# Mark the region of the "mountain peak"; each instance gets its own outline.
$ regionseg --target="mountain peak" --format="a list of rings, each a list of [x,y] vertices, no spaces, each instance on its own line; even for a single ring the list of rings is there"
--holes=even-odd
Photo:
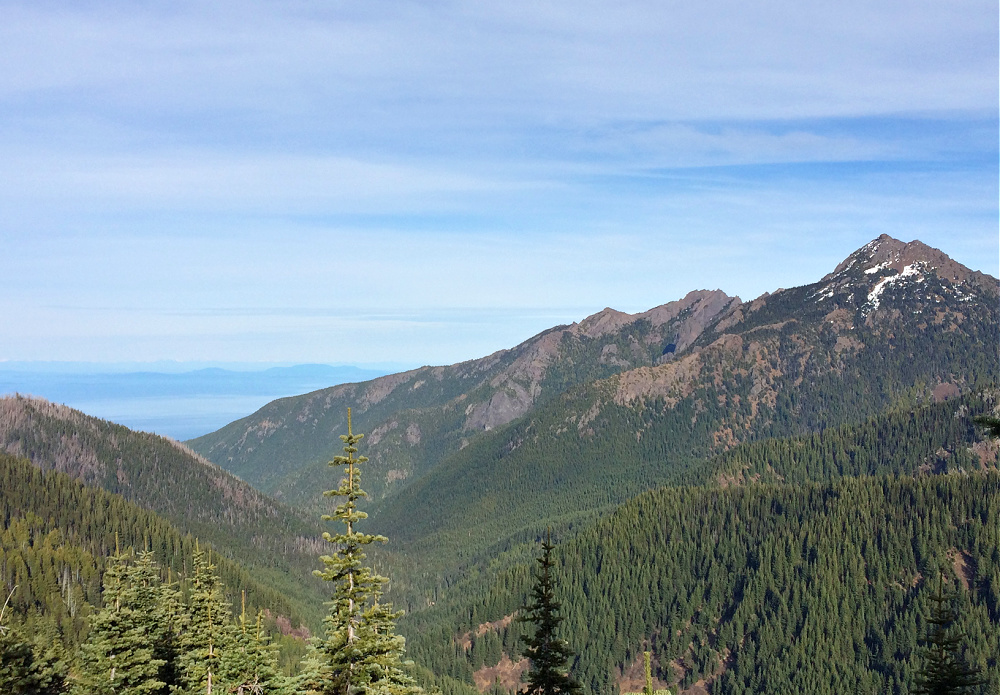
[[[938,249],[929,246],[918,240],[904,242],[884,233],[853,253],[837,266],[834,271],[823,279],[825,281],[854,268],[862,270],[867,276],[889,270],[899,273],[913,273],[917,268],[936,271],[937,276],[952,283],[960,283],[972,278],[978,281],[984,280],[985,276],[955,261]]]

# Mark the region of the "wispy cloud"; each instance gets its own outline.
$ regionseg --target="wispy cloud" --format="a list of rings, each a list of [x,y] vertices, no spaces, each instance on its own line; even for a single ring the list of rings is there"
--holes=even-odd
[[[508,345],[528,332],[608,306],[637,311],[704,286],[747,296],[808,280],[881,232],[924,240],[987,272],[997,273],[997,4],[987,0],[813,3],[579,1],[482,3],[249,2],[237,8],[202,2],[0,2],[0,297],[8,319],[0,333],[0,357],[84,359],[187,358],[326,360],[324,346],[343,330],[380,359],[400,359],[399,348],[438,362]],[[457,309],[493,318],[474,321]]]

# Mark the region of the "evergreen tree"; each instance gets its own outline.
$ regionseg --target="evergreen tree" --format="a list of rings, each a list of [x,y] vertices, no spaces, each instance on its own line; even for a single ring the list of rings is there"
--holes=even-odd
[[[137,695],[162,693],[166,684],[157,677],[164,662],[154,656],[156,602],[157,594],[144,584],[147,577],[145,567],[131,567],[128,556],[120,552],[113,557],[104,577],[103,608],[93,619],[89,641],[81,649],[81,676],[78,683],[78,692],[90,695]]]
[[[262,628],[262,613],[258,613],[255,624],[250,624],[247,618],[244,592],[243,605],[236,629],[232,648],[223,654],[221,666],[224,680],[229,684],[228,691],[240,695],[284,695],[291,692],[287,689],[284,677],[279,673],[276,652],[269,642]]]
[[[0,686],[3,692],[17,694],[33,692],[33,656],[31,647],[10,625],[0,626]]]
[[[0,625],[0,693],[7,695],[57,695],[67,692],[68,686],[67,680],[68,670],[64,651],[51,626],[32,640],[26,639],[22,630],[11,625]]]
[[[345,456],[336,456],[330,466],[344,466],[345,476],[338,489],[324,492],[324,496],[344,498],[332,515],[323,515],[324,521],[339,521],[345,525],[344,533],[323,533],[324,539],[336,547],[334,554],[321,556],[325,569],[315,574],[335,584],[330,613],[325,620],[328,638],[319,646],[326,659],[315,676],[319,691],[331,695],[405,695],[423,692],[403,670],[404,638],[395,634],[395,622],[403,613],[393,611],[391,605],[378,602],[388,580],[362,564],[366,557],[364,549],[373,543],[387,541],[384,536],[366,534],[355,530],[355,524],[368,516],[358,509],[358,501],[368,496],[360,487],[360,465],[368,460],[363,456],[355,457],[357,446],[364,435],[352,433],[351,412],[348,408],[348,434],[340,437],[344,444]]]
[[[963,635],[953,632],[952,626],[958,616],[953,606],[954,594],[944,594],[943,575],[939,580],[938,592],[929,597],[932,603],[930,614],[925,618],[928,625],[928,636],[924,641],[923,658],[924,664],[917,677],[914,693],[918,695],[948,695],[972,692],[985,682],[979,677],[979,671],[968,664],[962,652]]]
[[[525,645],[521,655],[530,660],[531,665],[526,677],[527,684],[526,695],[554,695],[563,694],[574,695],[580,692],[581,686],[568,674],[567,663],[573,654],[566,641],[556,637],[556,630],[564,618],[557,614],[562,605],[555,597],[553,584],[551,552],[554,548],[548,532],[542,546],[542,556],[537,559],[540,568],[532,592],[532,602],[525,607],[526,613],[520,620],[534,624],[535,630],[533,635],[521,638]]]
[[[163,660],[164,664],[160,671],[160,677],[167,685],[168,691],[172,692],[182,686],[182,678],[180,658],[182,653],[182,638],[188,628],[190,617],[177,582],[173,580],[172,573],[168,572],[168,581],[160,586],[158,605],[156,639],[154,643],[154,652],[155,658]]]
[[[30,677],[33,682],[29,691],[33,695],[58,695],[69,691],[69,672],[68,655],[62,643],[60,631],[52,618],[44,618],[33,626],[32,660]]]
[[[290,679],[289,685],[292,692],[301,695],[319,695],[324,692],[329,677],[330,671],[327,658],[323,648],[323,641],[315,637],[307,646],[307,651],[299,665],[298,674]]]
[[[18,630],[4,620],[9,604],[10,598],[16,590],[15,585],[0,611],[0,692],[9,693],[16,695],[35,693],[34,657],[31,645],[25,641]]]
[[[189,615],[187,628],[180,639],[181,654],[179,659],[181,680],[186,693],[211,695],[215,692],[225,692],[227,687],[221,665],[223,654],[232,649],[235,639],[235,631],[232,624],[230,606],[224,598],[222,585],[209,556],[197,546],[193,558],[193,568],[188,611]]]

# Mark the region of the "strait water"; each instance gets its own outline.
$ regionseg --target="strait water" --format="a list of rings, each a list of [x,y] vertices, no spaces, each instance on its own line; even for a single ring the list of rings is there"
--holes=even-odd
[[[150,372],[49,371],[0,368],[0,395],[17,393],[42,397],[50,401],[64,404],[90,415],[115,422],[136,430],[151,432],[183,441],[215,431],[229,423],[249,415],[275,399],[306,393],[338,384],[369,380],[390,371],[321,365],[299,365],[251,371],[242,371],[213,368],[174,373]]]

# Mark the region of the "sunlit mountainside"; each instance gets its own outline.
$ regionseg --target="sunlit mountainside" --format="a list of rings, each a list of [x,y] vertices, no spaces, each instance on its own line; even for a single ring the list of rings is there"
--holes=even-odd
[[[476,553],[507,545],[512,537],[530,537],[560,516],[568,523],[660,484],[698,479],[698,462],[746,441],[808,433],[845,423],[858,423],[887,409],[942,399],[996,382],[999,281],[961,266],[936,249],[883,236],[850,255],[831,273],[812,285],[776,291],[746,303],[719,292],[693,292],[683,299],[633,316],[607,309],[572,326],[554,328],[510,350],[456,365],[421,369],[278,401],[216,433],[188,442],[197,452],[290,504],[315,510],[322,501],[316,494],[330,478],[325,464],[336,447],[347,406],[353,406],[357,430],[366,432],[367,486],[376,501],[372,523],[399,541],[432,548],[444,538],[461,536]]]
[[[908,693],[922,664],[916,655],[935,576],[955,591],[967,654],[992,688],[1000,684],[1000,473],[997,447],[974,418],[999,412],[1000,280],[961,266],[939,250],[881,235],[814,283],[744,300],[706,289],[635,315],[606,309],[575,324],[551,328],[515,347],[454,365],[422,368],[276,400],[252,415],[184,444],[136,431],[39,399],[16,396],[0,400],[4,522],[0,567],[17,624],[66,647],[68,673],[100,607],[102,578],[115,568],[115,543],[151,550],[167,582],[177,575],[184,599],[194,601],[200,547],[215,553],[234,614],[242,591],[280,644],[282,669],[308,672],[303,636],[322,633],[329,587],[311,575],[325,552],[320,514],[344,514],[364,532],[387,535],[388,545],[368,551],[378,571],[391,577],[383,597],[408,613],[398,623],[419,681],[448,695],[500,694],[516,689],[527,665],[520,641],[540,537],[555,538],[554,571],[574,672],[587,694],[608,695],[641,689],[643,651],[649,653],[655,687],[692,694],[877,692]],[[345,475],[327,464],[343,448],[349,407],[360,441],[363,520],[325,496]],[[300,679],[293,692],[311,692]]]

